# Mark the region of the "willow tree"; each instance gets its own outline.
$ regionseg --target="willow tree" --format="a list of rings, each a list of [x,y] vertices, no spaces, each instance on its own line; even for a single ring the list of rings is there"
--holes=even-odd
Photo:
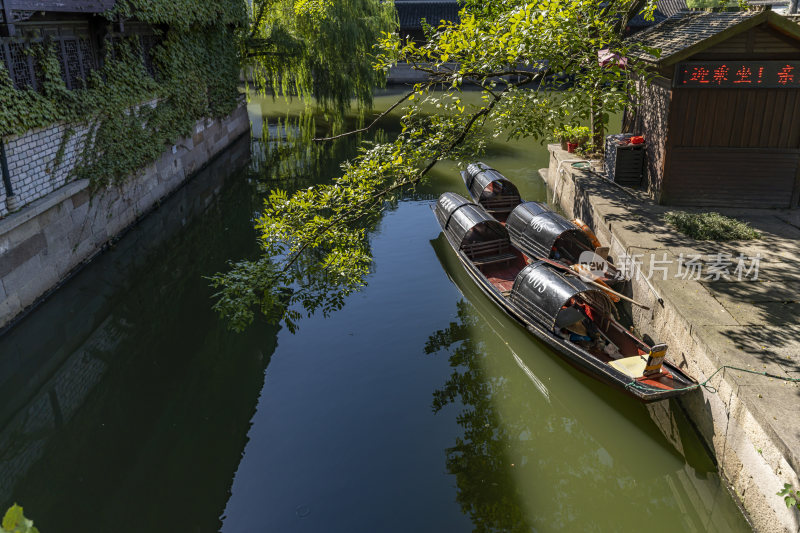
[[[343,174],[329,184],[298,191],[291,196],[280,190],[272,191],[257,222],[264,254],[261,260],[236,264],[231,271],[214,279],[218,292],[217,310],[231,319],[233,327],[242,328],[252,320],[256,308],[274,320],[282,318],[291,326],[304,312],[329,312],[340,307],[346,295],[364,284],[371,263],[367,227],[402,194],[420,183],[440,160],[472,161],[483,149],[486,136],[541,139],[549,137],[555,128],[620,111],[634,97],[636,80],[647,77],[644,67],[630,59],[625,69],[616,62],[603,66],[598,61],[598,52],[606,49],[629,59],[632,46],[619,35],[628,18],[643,9],[644,0],[505,0],[493,3],[490,10],[471,0],[462,11],[460,21],[428,30],[426,45],[402,41],[397,34],[384,35],[374,67],[379,73],[402,61],[429,75],[428,81],[415,86],[394,104],[405,105],[401,133],[391,141],[364,146],[360,156],[343,164]],[[478,104],[464,102],[461,91],[468,86],[481,92]],[[432,106],[439,112],[426,113]]]
[[[255,0],[252,7],[250,32],[244,41],[244,65],[252,86],[261,93],[313,99],[323,108],[341,111],[348,108],[353,101],[364,107],[371,107],[374,88],[384,83],[384,73],[373,68],[377,42],[382,34],[397,30],[397,17],[392,3],[379,0]]]

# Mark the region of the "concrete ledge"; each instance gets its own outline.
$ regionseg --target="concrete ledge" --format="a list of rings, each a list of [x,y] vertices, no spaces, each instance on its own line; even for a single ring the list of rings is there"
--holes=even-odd
[[[83,190],[87,188],[89,184],[88,180],[83,179],[69,183],[45,197],[35,201],[25,208],[21,210],[11,214],[0,220],[0,236],[7,234],[17,227],[32,219],[37,217],[49,209],[59,204]]]
[[[236,139],[249,132],[249,120],[243,100],[232,114],[221,120],[204,119],[197,122],[195,129],[203,132],[205,139],[195,142],[190,138],[180,139],[154,162],[143,169],[119,187],[110,187],[91,196],[87,179],[71,182],[0,220],[0,330],[31,306],[82,263],[95,255],[112,239],[182,184]]]
[[[576,157],[551,144],[550,168],[540,172],[551,190],[553,200],[570,216],[581,217],[610,248],[611,254],[618,263],[637,254],[652,254],[671,263],[674,270],[679,254],[696,253],[706,258],[716,253],[763,254],[763,282],[705,282],[675,278],[672,274],[647,280],[641,275],[630,283],[629,295],[651,307],[650,311],[628,307],[638,331],[670,345],[670,357],[702,383],[724,364],[795,378],[800,376],[800,342],[796,341],[800,326],[783,301],[787,284],[795,283],[795,269],[784,267],[796,264],[800,250],[797,229],[786,223],[786,212],[749,211],[746,217],[765,237],[757,243],[703,243],[684,237],[662,223],[662,214],[670,208],[656,205],[641,194],[621,188],[594,172],[574,169],[567,161]],[[702,389],[681,399],[682,405],[717,458],[720,472],[758,531],[800,531],[800,513],[787,509],[777,493],[786,482],[800,487],[800,389],[797,385],[730,370],[718,373],[711,382],[717,393]],[[772,339],[793,338],[793,342]]]

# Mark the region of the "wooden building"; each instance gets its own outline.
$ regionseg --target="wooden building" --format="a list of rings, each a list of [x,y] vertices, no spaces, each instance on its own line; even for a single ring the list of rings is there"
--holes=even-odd
[[[623,130],[644,135],[648,143],[646,185],[649,192],[660,204],[692,206],[780,208],[797,207],[800,196],[800,26],[770,11],[718,12],[679,12],[663,22],[636,34],[628,39],[662,50],[658,58],[641,51],[640,58],[651,65],[656,77],[651,84],[640,83],[639,102],[626,113]]]
[[[630,35],[643,30],[661,22],[681,11],[688,10],[686,0],[658,0],[656,7],[652,14],[651,18],[645,16],[643,12],[638,14],[628,21],[625,30],[625,35]]]
[[[438,27],[442,21],[453,22],[459,22],[460,5],[458,0],[395,0],[395,7],[397,11],[400,26],[399,31],[400,36],[421,43],[425,41],[423,26],[423,20],[432,27]]]
[[[151,26],[134,21],[128,21],[112,24],[102,14],[115,6],[115,0],[0,0],[0,59],[16,89],[30,88],[40,90],[40,70],[34,54],[30,53],[32,47],[45,43],[53,45],[61,67],[61,75],[68,89],[80,89],[91,71],[97,69],[101,64],[107,43],[126,36],[134,36],[140,40],[143,65],[150,74],[156,76],[150,52],[157,42],[157,36]]]

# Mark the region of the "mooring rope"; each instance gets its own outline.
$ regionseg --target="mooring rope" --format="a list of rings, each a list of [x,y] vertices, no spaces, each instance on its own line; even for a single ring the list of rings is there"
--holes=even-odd
[[[696,384],[685,387],[677,388],[671,390],[678,391],[691,390],[702,387],[711,393],[716,393],[717,389],[709,383],[719,372],[728,369],[734,370],[793,383],[800,383],[800,378],[795,378],[780,376],[766,372],[762,372],[728,365],[723,365],[715,370],[706,380],[701,383]],[[644,391],[650,391],[653,387],[647,387],[636,381],[627,384],[625,388],[638,389]]]

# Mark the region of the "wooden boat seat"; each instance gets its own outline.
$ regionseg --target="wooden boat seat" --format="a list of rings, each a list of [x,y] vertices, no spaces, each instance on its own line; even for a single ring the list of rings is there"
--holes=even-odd
[[[642,377],[646,366],[646,360],[644,356],[635,356],[618,359],[610,362],[608,364],[617,370],[633,378],[637,378]]]
[[[517,258],[516,254],[512,252],[508,241],[503,239],[463,244],[462,249],[469,259],[477,266],[481,266],[512,261]]]
[[[488,198],[481,201],[481,203],[486,210],[490,213],[497,212],[511,212],[521,201],[519,196],[498,196],[496,197]]]
[[[512,253],[507,253],[494,256],[482,257],[475,259],[473,259],[473,263],[477,266],[483,266],[485,265],[513,261],[516,257],[516,255]]]

